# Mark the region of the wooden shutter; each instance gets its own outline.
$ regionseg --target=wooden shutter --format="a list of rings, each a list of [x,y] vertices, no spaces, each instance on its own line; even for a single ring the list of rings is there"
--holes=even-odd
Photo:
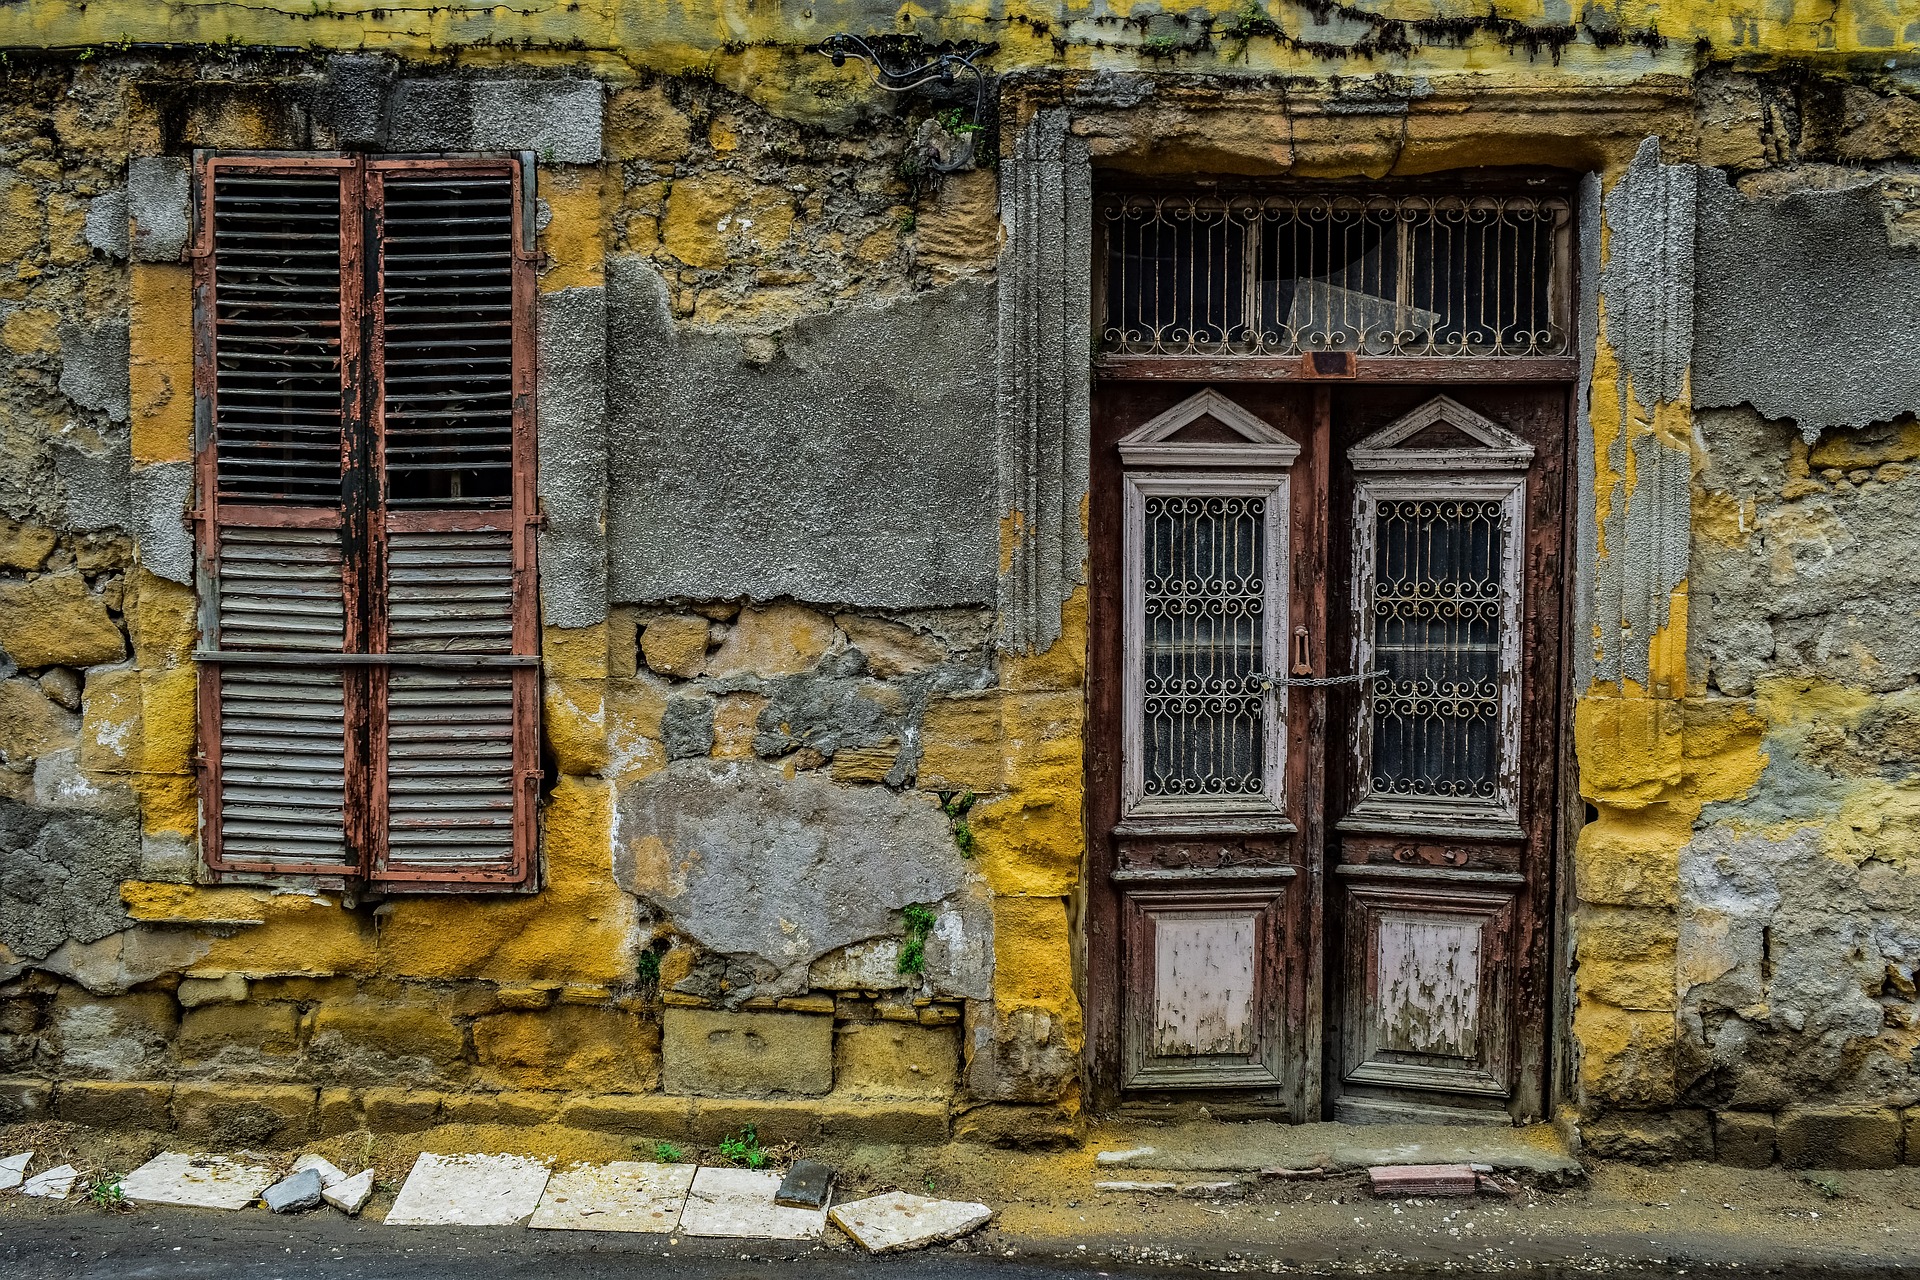
[[[306,874],[423,890],[527,883],[532,862],[537,751],[537,617],[534,604],[530,241],[521,222],[526,171],[520,161],[386,162],[331,158],[213,157],[201,163],[197,288],[203,637],[200,709],[207,859],[216,872]]]
[[[361,648],[364,635],[347,529],[357,513],[348,461],[359,444],[348,392],[359,336],[353,296],[358,252],[357,192],[350,161],[233,164],[217,157],[203,166],[197,288],[203,635],[208,648],[231,657],[202,664],[200,682],[206,854],[211,867],[224,871],[357,875],[360,857],[348,835],[365,797],[349,781],[364,762],[352,726],[364,719],[366,689],[343,656]]]

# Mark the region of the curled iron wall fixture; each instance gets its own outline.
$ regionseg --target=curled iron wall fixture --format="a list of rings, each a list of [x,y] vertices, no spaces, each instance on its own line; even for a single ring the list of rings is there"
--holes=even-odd
[[[987,77],[975,61],[992,51],[993,45],[972,45],[958,51],[941,52],[915,65],[896,70],[888,65],[880,48],[860,36],[841,32],[813,47],[837,67],[842,67],[850,57],[864,63],[873,84],[889,93],[903,93],[929,85],[954,86],[956,74],[962,72],[973,76],[974,92],[971,113],[960,135],[966,145],[959,147],[951,157],[931,156],[929,166],[940,172],[953,172],[970,166],[974,152],[971,134],[979,128],[984,108]]]

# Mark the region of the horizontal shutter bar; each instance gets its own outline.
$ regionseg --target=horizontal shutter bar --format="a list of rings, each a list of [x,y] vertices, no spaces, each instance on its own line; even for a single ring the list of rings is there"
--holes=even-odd
[[[359,654],[355,653],[210,650],[196,650],[192,656],[197,662],[297,666],[393,666],[459,668],[513,668],[539,666],[539,655],[497,654],[420,653]]]

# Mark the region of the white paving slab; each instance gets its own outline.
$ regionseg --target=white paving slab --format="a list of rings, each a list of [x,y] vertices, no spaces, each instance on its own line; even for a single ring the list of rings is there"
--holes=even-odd
[[[306,1154],[299,1157],[292,1166],[290,1172],[296,1173],[312,1168],[319,1174],[323,1188],[330,1188],[347,1179],[348,1175],[344,1171],[322,1156],[314,1154]]]
[[[123,1197],[132,1202],[233,1210],[245,1209],[279,1178],[275,1169],[220,1155],[164,1152],[121,1179]]]
[[[577,1165],[553,1176],[529,1224],[531,1228],[647,1232],[671,1232],[678,1226],[696,1171],[695,1165],[634,1162],[616,1162],[604,1165]]]
[[[680,1222],[680,1233],[691,1236],[790,1239],[816,1239],[824,1233],[827,1210],[784,1207],[773,1202],[781,1180],[781,1174],[737,1169],[701,1168],[693,1179]]]
[[[26,1179],[20,1190],[24,1195],[54,1199],[66,1199],[79,1173],[71,1164],[64,1164]]]
[[[993,1213],[985,1204],[933,1199],[901,1192],[894,1192],[838,1206],[831,1210],[832,1221],[867,1250],[876,1253],[892,1253],[925,1247],[956,1239],[988,1223]]]
[[[344,1178],[331,1186],[323,1187],[322,1197],[325,1202],[351,1216],[357,1215],[371,1197],[374,1184],[374,1171],[370,1168],[350,1177]]]
[[[498,1226],[519,1224],[535,1211],[550,1176],[549,1168],[537,1160],[511,1155],[465,1155],[445,1156],[422,1152],[384,1221],[390,1225],[443,1225]]]
[[[31,1160],[33,1151],[26,1151],[0,1159],[0,1190],[6,1190],[20,1185],[24,1181],[25,1171]]]

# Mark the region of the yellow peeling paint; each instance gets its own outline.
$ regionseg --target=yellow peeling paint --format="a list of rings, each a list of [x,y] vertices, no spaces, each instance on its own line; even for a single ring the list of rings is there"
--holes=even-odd
[[[537,169],[537,192],[550,214],[550,222],[538,239],[543,256],[539,287],[544,293],[579,287],[598,287],[604,283],[604,236],[607,223],[601,171],[594,167],[541,165]]]
[[[129,269],[130,393],[132,456],[135,464],[191,460],[193,453],[193,345],[191,269],[180,264],[133,263]]]
[[[129,880],[120,886],[121,900],[129,915],[137,921],[175,925],[202,924],[214,925],[257,924],[266,921],[274,895],[265,890],[198,886]]]

